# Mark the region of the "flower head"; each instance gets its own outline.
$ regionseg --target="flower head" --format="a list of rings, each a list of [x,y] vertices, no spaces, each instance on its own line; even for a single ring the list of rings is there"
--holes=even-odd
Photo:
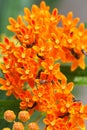
[[[2,49],[3,59],[3,63],[0,64],[0,68],[4,75],[4,79],[0,78],[0,90],[6,90],[9,97],[12,93],[16,98],[21,100],[20,104],[20,108],[23,113],[20,112],[18,117],[22,122],[26,122],[34,112],[36,110],[46,114],[44,121],[45,125],[46,125],[45,130],[80,130],[80,128],[85,128],[84,119],[87,118],[87,111],[86,113],[87,106],[82,105],[82,101],[77,101],[74,96],[71,92],[74,87],[73,82],[67,83],[67,78],[61,71],[60,67],[61,63],[71,63],[71,71],[75,70],[78,66],[85,70],[85,64],[84,59],[87,54],[87,31],[84,27],[84,24],[82,23],[78,26],[79,18],[73,18],[73,13],[71,12],[68,13],[67,16],[61,15],[58,13],[58,9],[54,8],[51,14],[49,8],[44,1],[42,1],[39,8],[37,5],[32,5],[31,10],[24,8],[24,16],[19,15],[16,20],[10,16],[9,20],[10,24],[6,27],[11,31],[14,32],[14,39],[10,40],[7,38],[5,38],[4,43],[0,43],[0,48]],[[24,125],[20,122],[14,122],[12,130],[24,130]],[[28,125],[29,129],[34,129],[40,130],[37,124],[32,122]],[[26,117],[26,108],[29,112]],[[61,23],[61,27],[60,24],[58,24]],[[16,39],[16,43],[15,40],[13,40]]]

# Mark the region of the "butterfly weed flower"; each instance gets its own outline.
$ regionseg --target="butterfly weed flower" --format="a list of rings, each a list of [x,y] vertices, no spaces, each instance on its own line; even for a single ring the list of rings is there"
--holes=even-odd
[[[14,33],[12,40],[6,37],[4,43],[0,43],[0,49],[2,50],[3,58],[3,63],[0,63],[0,68],[4,74],[4,78],[0,78],[0,90],[5,90],[8,97],[13,94],[16,98],[20,100],[20,109],[25,112],[26,110],[31,114],[25,117],[25,113],[22,116],[20,112],[18,118],[23,122],[27,121],[32,115],[36,110],[42,112],[46,113],[44,120],[45,125],[45,130],[62,130],[60,129],[69,130],[76,130],[85,129],[84,119],[87,119],[87,106],[83,105],[81,101],[74,100],[75,97],[72,93],[74,86],[73,82],[67,83],[67,77],[62,73],[60,68],[61,62],[65,64],[66,63],[71,63],[71,70],[74,71],[78,67],[85,69],[85,64],[84,60],[87,52],[87,31],[85,28],[83,23],[81,23],[77,26],[80,19],[78,18],[73,18],[73,13],[69,12],[66,16],[59,14],[58,9],[54,8],[51,14],[50,7],[46,5],[45,1],[41,1],[39,8],[37,5],[32,5],[31,10],[25,7],[24,10],[24,16],[19,15],[16,20],[11,17],[9,19],[10,25],[7,26],[8,29]],[[14,122],[12,130],[24,130],[24,125],[20,122]],[[28,126],[32,129],[36,128],[39,129],[36,124],[32,124]],[[61,27],[60,24],[58,24],[61,23]]]

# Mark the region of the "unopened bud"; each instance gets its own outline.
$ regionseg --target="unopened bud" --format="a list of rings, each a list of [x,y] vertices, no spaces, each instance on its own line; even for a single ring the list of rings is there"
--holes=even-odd
[[[1,129],[3,130],[12,130],[10,128],[6,127],[6,128]]]
[[[30,119],[30,115],[28,111],[22,110],[24,111],[20,111],[18,114],[18,119],[23,122],[25,122],[29,120]]]
[[[20,122],[15,122],[13,125],[12,130],[24,130],[24,125]]]
[[[34,122],[32,122],[28,124],[28,130],[40,130],[38,124]]]
[[[14,121],[16,117],[15,113],[11,110],[6,110],[4,113],[4,119],[9,122],[13,122]]]

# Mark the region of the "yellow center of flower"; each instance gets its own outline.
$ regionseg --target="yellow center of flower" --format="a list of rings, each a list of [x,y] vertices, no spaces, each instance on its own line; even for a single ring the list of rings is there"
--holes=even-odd
[[[25,53],[22,53],[21,57],[24,58],[25,58]]]
[[[8,80],[6,83],[7,86],[10,86],[10,82]]]
[[[25,74],[29,74],[30,70],[26,70],[25,73]]]
[[[53,65],[50,65],[49,68],[51,71],[53,69]]]
[[[10,65],[8,63],[6,66],[6,69],[9,69],[10,67]]]

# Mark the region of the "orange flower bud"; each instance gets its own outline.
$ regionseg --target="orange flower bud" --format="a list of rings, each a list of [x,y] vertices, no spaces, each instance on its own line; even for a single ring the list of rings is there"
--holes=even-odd
[[[29,120],[30,118],[29,112],[24,110],[22,112],[21,110],[18,114],[18,119],[23,122],[25,122]]]
[[[4,113],[4,119],[9,122],[13,122],[14,121],[16,117],[15,113],[11,110],[6,110]]]
[[[24,125],[20,122],[15,122],[13,125],[12,130],[24,130]]]
[[[6,127],[6,128],[1,129],[3,130],[12,130],[10,128]]]
[[[38,124],[34,122],[32,122],[28,124],[28,130],[40,130]]]

